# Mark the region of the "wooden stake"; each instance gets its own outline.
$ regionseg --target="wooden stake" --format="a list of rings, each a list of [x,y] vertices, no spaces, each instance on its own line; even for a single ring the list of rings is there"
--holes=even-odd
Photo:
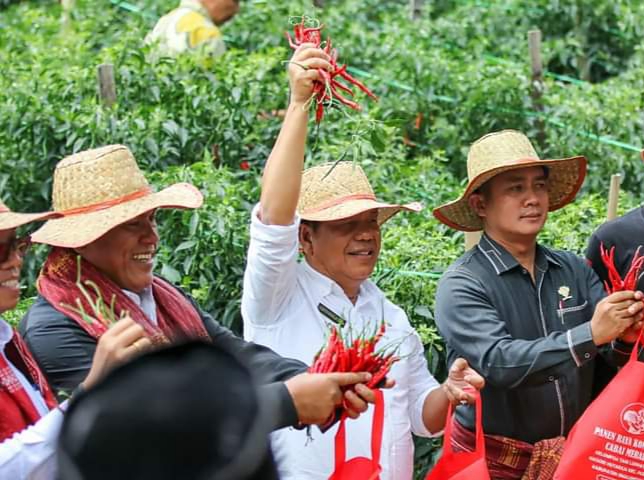
[[[98,89],[99,97],[105,106],[109,108],[116,102],[116,90],[114,76],[114,68],[112,64],[100,64],[97,69]]]
[[[465,232],[465,250],[468,251],[472,248],[477,245],[482,235],[482,231],[477,231],[473,232]]]
[[[617,218],[617,212],[618,206],[621,176],[620,174],[613,174],[611,177],[609,193],[608,201],[607,216],[607,220],[611,220]]]
[[[421,17],[421,12],[424,0],[410,0],[410,17],[412,20],[416,20]]]
[[[541,55],[541,40],[542,36],[540,30],[532,30],[528,32],[528,43],[532,75],[531,88],[532,105],[534,110],[540,115],[535,118],[534,125],[537,131],[537,142],[542,149],[546,147],[545,123],[542,116],[544,109],[542,98],[544,89],[542,60]]]

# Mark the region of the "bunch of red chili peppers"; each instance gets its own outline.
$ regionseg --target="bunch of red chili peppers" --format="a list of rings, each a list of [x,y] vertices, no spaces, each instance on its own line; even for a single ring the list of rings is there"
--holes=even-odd
[[[328,36],[323,50],[330,56],[330,62],[334,69],[330,72],[322,69],[318,69],[325,82],[314,81],[313,97],[317,103],[316,112],[316,122],[320,123],[324,115],[325,106],[332,105],[334,99],[354,110],[361,110],[360,105],[352,100],[343,96],[339,91],[343,92],[353,98],[354,94],[350,87],[339,81],[339,77],[356,86],[374,100],[378,99],[364,84],[346,72],[347,64],[337,65],[337,49],[332,47],[332,40]],[[321,31],[325,26],[319,25],[312,27],[306,27],[307,22],[311,23],[313,20],[308,17],[302,16],[301,22],[294,24],[294,39],[286,32],[290,47],[295,50],[303,43],[313,43],[316,47],[320,47],[322,43]]]
[[[385,378],[391,367],[399,358],[395,356],[395,349],[383,349],[376,351],[376,345],[385,333],[385,322],[383,321],[374,336],[367,338],[364,334],[353,340],[344,339],[338,329],[333,326],[327,343],[315,357],[313,365],[309,368],[309,372],[314,373],[349,372],[368,372],[372,374],[372,380],[366,385],[370,388],[376,388]]]
[[[604,282],[605,289],[610,294],[620,291],[637,289],[637,281],[644,265],[644,255],[640,255],[640,248],[637,249],[632,259],[630,267],[623,280],[614,263],[615,249],[614,245],[607,251],[602,242],[600,245],[600,252],[601,258],[608,272],[608,280]]]

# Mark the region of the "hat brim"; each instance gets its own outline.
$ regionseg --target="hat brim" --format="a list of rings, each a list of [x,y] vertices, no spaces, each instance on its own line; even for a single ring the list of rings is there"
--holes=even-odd
[[[177,183],[157,192],[104,209],[91,212],[75,214],[49,220],[31,236],[32,242],[67,248],[76,248],[85,246],[99,238],[114,228],[146,212],[160,208],[169,208],[192,209],[200,207],[203,202],[203,197],[200,191],[192,185],[185,183]]]
[[[480,218],[469,205],[468,201],[470,195],[491,178],[503,172],[537,166],[548,167],[549,171],[548,182],[548,191],[550,202],[548,211],[555,211],[570,203],[575,197],[582,185],[586,174],[587,164],[586,158],[582,156],[569,157],[571,158],[542,160],[536,159],[526,159],[515,164],[498,167],[483,173],[471,180],[460,198],[436,208],[432,213],[440,222],[457,230],[469,232],[483,230],[483,224]]]
[[[58,216],[55,212],[27,213],[23,213],[8,211],[4,212],[0,212],[0,231],[14,229],[27,224],[38,221],[43,221]]]
[[[378,211],[378,223],[381,225],[402,210],[418,212],[423,208],[422,204],[415,202],[407,204],[389,204],[367,199],[361,199],[359,200],[351,200],[313,213],[299,212],[300,218],[309,221],[318,221],[322,222],[340,220],[354,216],[367,211],[377,209]]]

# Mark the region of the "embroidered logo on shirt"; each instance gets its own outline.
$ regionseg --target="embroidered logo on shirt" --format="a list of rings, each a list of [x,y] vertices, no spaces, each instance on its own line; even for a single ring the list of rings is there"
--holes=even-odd
[[[558,293],[562,298],[562,302],[568,300],[573,298],[570,294],[570,288],[567,286],[562,286],[558,289]]]

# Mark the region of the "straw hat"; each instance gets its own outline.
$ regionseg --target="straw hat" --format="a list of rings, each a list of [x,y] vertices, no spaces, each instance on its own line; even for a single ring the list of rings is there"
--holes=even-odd
[[[480,218],[468,203],[469,196],[491,178],[506,171],[536,166],[548,167],[549,171],[548,191],[549,197],[549,210],[554,211],[564,206],[573,200],[584,180],[586,171],[586,159],[582,155],[563,159],[553,159],[541,160],[529,140],[523,133],[512,130],[504,130],[483,136],[470,147],[467,160],[468,178],[469,182],[464,192],[459,199],[440,206],[433,211],[434,216],[443,223],[455,229],[463,231],[476,231],[484,229]]]
[[[382,224],[402,209],[418,212],[422,209],[422,205],[416,202],[403,205],[383,203],[378,201],[368,180],[362,168],[352,162],[335,162],[322,164],[305,170],[302,177],[301,192],[297,210],[301,219],[311,221],[331,221],[347,218],[369,210],[379,209],[378,222]]]
[[[198,208],[203,202],[202,194],[192,185],[185,183],[178,183],[154,193],[137,164],[130,150],[122,145],[111,145],[77,153],[63,159],[56,166],[53,182],[53,210],[61,216],[48,221],[32,235],[32,241],[60,247],[76,248],[89,244],[117,226],[153,209],[162,208]]]
[[[21,226],[35,221],[44,220],[57,215],[53,212],[31,213],[22,213],[12,212],[5,204],[0,201],[0,231],[14,229]]]

